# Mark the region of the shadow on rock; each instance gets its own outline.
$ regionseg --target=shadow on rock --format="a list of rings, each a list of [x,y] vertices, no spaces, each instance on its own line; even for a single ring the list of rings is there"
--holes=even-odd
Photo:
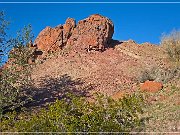
[[[39,88],[32,87],[29,89],[27,94],[32,96],[32,101],[26,104],[25,107],[34,107],[38,106],[40,107],[47,106],[48,104],[53,102],[58,99],[67,98],[66,94],[71,94],[79,96],[86,96],[86,97],[90,96],[89,92],[95,88],[91,85],[88,85],[84,83],[81,79],[72,80],[72,78],[66,74],[58,78],[50,78],[48,77],[42,78],[42,80]]]
[[[114,47],[123,43],[122,41],[112,39],[110,42],[109,44],[108,42],[109,46],[108,44],[109,47],[107,48],[114,48]]]

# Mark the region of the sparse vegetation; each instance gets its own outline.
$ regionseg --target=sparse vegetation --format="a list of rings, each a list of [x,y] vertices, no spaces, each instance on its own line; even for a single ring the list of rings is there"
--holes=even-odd
[[[32,33],[32,29],[31,25],[27,25],[29,26],[25,26],[21,31],[18,31],[17,36],[16,38],[12,40],[13,48],[9,54],[9,59],[12,59],[15,65],[16,64],[22,66],[27,66],[28,64],[28,59],[32,57],[33,53],[31,49],[31,48],[28,47],[29,43],[33,38],[34,37]]]
[[[145,99],[147,102],[146,109],[145,107],[144,112],[143,116],[149,120],[145,122],[147,132],[179,132],[180,130],[180,115],[179,103],[180,89],[174,85],[167,84],[162,91],[160,91],[156,93],[142,93],[145,95]]]
[[[161,45],[166,51],[170,59],[175,62],[179,64],[180,64],[180,32],[179,30],[175,30],[170,33],[171,34],[165,35],[165,33],[162,37],[161,41]]]
[[[155,81],[159,82],[166,83],[171,80],[174,79],[180,78],[180,68],[178,67],[174,67],[170,69],[162,69],[158,67],[152,67],[154,68],[147,69],[143,71],[142,72],[140,76],[139,77],[139,82],[142,82],[140,83],[147,81],[147,80],[151,81]]]
[[[5,15],[3,11],[1,11],[0,14],[0,67],[4,61],[2,58],[4,58],[1,56],[3,56],[7,53],[9,45],[9,40],[7,39],[8,37],[7,36],[7,32],[6,32],[8,28],[9,22],[5,19]]]

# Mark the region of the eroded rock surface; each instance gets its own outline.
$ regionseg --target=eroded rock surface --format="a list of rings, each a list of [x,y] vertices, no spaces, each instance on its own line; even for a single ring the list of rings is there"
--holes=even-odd
[[[48,27],[47,27],[39,33],[39,34],[34,43],[35,44],[37,45],[38,49],[39,49],[46,53],[58,51],[60,49],[65,45],[66,45],[67,41],[69,38],[75,26],[75,20],[71,18],[69,18],[65,21],[67,22],[63,25],[59,25],[54,28]]]
[[[114,28],[113,24],[111,20],[107,18],[97,14],[96,14],[78,22],[77,27],[74,19],[70,18],[67,19],[64,25],[60,25],[54,28],[48,27],[41,31],[35,41],[34,44],[36,44],[38,49],[42,50],[44,53],[48,53],[57,51],[67,45],[69,46],[73,46],[73,48],[77,51],[84,50],[88,51],[93,50],[99,51],[99,50],[103,51],[108,45],[112,38],[114,32]]]
[[[79,21],[77,25],[72,34],[72,35],[68,41],[68,45],[72,45],[77,47],[77,48],[82,50],[86,49],[89,51],[93,50],[100,51],[98,50],[103,51],[109,45],[112,38],[114,32],[114,28],[113,24],[111,20],[107,18],[97,14],[93,15],[91,15],[91,16],[83,20]]]

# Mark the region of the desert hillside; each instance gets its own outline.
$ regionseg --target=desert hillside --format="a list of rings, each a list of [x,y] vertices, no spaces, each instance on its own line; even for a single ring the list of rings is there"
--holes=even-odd
[[[162,45],[155,45],[148,42],[139,44],[132,40],[124,41],[113,39],[114,25],[112,21],[108,18],[97,14],[95,14],[77,22],[72,18],[67,18],[66,23],[52,28],[48,26],[42,30],[36,38],[34,42],[30,41],[25,48],[27,56],[23,56],[23,60],[26,65],[20,66],[15,62],[18,57],[16,56],[22,56],[17,53],[23,46],[13,48],[9,55],[11,56],[5,65],[1,68],[2,76],[4,71],[12,67],[13,63],[16,67],[16,70],[12,70],[11,74],[29,69],[31,74],[21,73],[18,77],[18,81],[13,84],[13,89],[19,86],[26,95],[31,95],[31,100],[23,104],[22,106],[36,114],[43,108],[45,108],[55,102],[55,106],[50,106],[50,110],[45,117],[43,111],[41,115],[42,117],[42,121],[49,116],[49,112],[55,108],[55,112],[60,108],[70,107],[71,105],[65,103],[61,104],[61,100],[65,98],[66,100],[66,94],[71,93],[85,97],[84,103],[88,102],[90,113],[94,109],[91,104],[96,105],[95,93],[99,93],[111,98],[116,104],[123,99],[122,108],[123,104],[127,104],[133,114],[139,111],[137,107],[140,107],[139,100],[143,97],[145,101],[144,113],[140,115],[134,115],[128,119],[130,115],[126,112],[129,108],[124,110],[127,115],[127,124],[130,120],[134,122],[131,126],[131,128],[127,128],[128,131],[136,131],[136,129],[132,125],[138,125],[143,121],[144,125],[140,127],[137,131],[147,131],[178,132],[180,131],[179,125],[180,121],[179,115],[180,113],[179,107],[180,103],[179,99],[180,95],[180,78],[179,55],[176,48],[170,56],[168,52],[172,53],[163,45],[172,40],[163,40]],[[16,131],[16,128],[20,131],[18,128],[25,124],[29,128],[26,124],[26,122],[35,122],[28,119],[30,121],[20,121],[19,125],[14,125],[15,129],[11,129]],[[69,119],[65,119],[65,126],[71,120],[76,122],[80,119],[78,114],[77,121],[71,118],[76,116],[69,114]],[[28,83],[21,85],[20,81],[25,81],[25,79],[20,80],[27,75],[32,81],[28,84]],[[111,103],[108,111],[118,107]],[[132,95],[137,93],[143,95],[135,99]],[[76,128],[69,127],[67,126],[65,131],[72,131]],[[95,115],[98,109],[103,112],[108,108],[101,110],[102,105],[99,109],[95,108]],[[121,129],[123,123],[119,122],[120,129],[119,131],[125,131]],[[53,120],[60,116],[54,117],[54,113],[52,113]],[[86,120],[86,114],[81,118]],[[112,130],[116,131],[116,127],[114,125]],[[19,99],[26,100],[25,96]],[[130,99],[126,99],[125,96],[130,96]],[[80,104],[80,107],[83,111],[83,105]],[[173,59],[177,59],[174,61],[170,58],[171,55]],[[32,127],[32,129],[36,131],[36,128]],[[34,116],[35,120],[39,117]],[[112,113],[112,117],[114,118],[114,113]],[[3,87],[7,87],[6,83]],[[97,114],[97,118],[99,118],[99,114]],[[3,107],[8,109],[8,106]],[[56,100],[59,99],[60,103]],[[17,117],[21,120],[20,116]],[[141,119],[135,120],[140,117]],[[87,129],[90,129],[87,125]],[[63,129],[59,131],[64,131]]]
[[[113,23],[107,18],[100,15],[93,15],[80,21],[76,24],[74,19],[68,18],[64,25],[60,25],[54,28],[47,27],[43,30],[40,33],[32,46],[38,50],[42,50],[42,55],[37,55],[36,62],[42,63],[35,66],[33,70],[32,77],[39,88],[43,80],[50,78],[57,78],[66,75],[70,77],[75,80],[80,78],[84,83],[84,85],[91,85],[92,91],[97,92],[102,92],[103,94],[112,95],[120,91],[127,90],[132,90],[136,87],[137,83],[142,71],[146,69],[150,69],[154,67],[158,67],[164,69],[170,66],[168,62],[167,55],[162,47],[148,43],[138,44],[132,40],[124,41],[112,40],[114,29]]]

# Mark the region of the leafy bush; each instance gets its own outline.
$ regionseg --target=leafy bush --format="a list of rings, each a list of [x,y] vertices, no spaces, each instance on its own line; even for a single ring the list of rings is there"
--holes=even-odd
[[[147,69],[143,71],[142,72],[138,79],[140,83],[141,82],[144,82],[148,80],[151,81],[155,81],[159,82],[166,83],[171,80],[173,79],[180,78],[180,69],[179,67],[175,67],[168,69],[163,69],[156,67],[152,67],[154,68]]]
[[[11,43],[14,48],[10,53],[8,63],[7,61],[6,66],[2,71],[0,77],[0,114],[8,110],[11,110],[23,105],[26,101],[24,100],[28,99],[29,101],[29,98],[25,90],[31,83],[30,71],[31,71],[30,67],[28,64],[28,59],[31,55],[30,50],[27,45],[28,45],[28,42],[32,39],[31,28],[32,27],[28,26],[23,29],[23,30],[19,32],[21,34],[18,34],[17,38],[13,39],[11,39]]]
[[[163,46],[167,52],[168,55],[170,59],[178,63],[180,62],[180,31],[177,31],[176,30],[172,31],[169,35],[163,35],[161,41],[162,48]]]
[[[140,130],[142,126],[142,122],[138,115],[142,113],[143,102],[143,98],[141,96],[133,94],[135,95],[128,96],[118,101],[115,101],[109,98],[105,98],[104,96],[98,96],[97,101],[93,103],[90,103],[84,98],[72,95],[65,99],[61,100],[57,100],[54,104],[50,105],[48,110],[43,109],[40,113],[31,115],[31,117],[23,116],[22,115],[17,117],[16,114],[12,114],[8,119],[3,118],[1,123],[2,131],[35,132],[127,132]]]

